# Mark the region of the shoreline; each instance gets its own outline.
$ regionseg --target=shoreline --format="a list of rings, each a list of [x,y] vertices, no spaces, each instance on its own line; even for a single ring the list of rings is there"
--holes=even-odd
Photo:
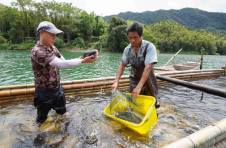
[[[61,52],[86,52],[90,50],[91,50],[93,49],[88,49],[84,50],[80,49],[58,49],[60,53]],[[102,50],[98,50],[99,54],[100,52],[103,53],[124,53],[122,52],[118,52],[110,51]],[[18,50],[14,49],[16,50],[0,50],[1,51],[30,51],[33,49],[29,49],[25,50],[26,49],[22,50]]]
[[[58,49],[60,53],[61,52],[83,52],[83,53],[88,51],[93,49],[84,49],[86,50],[78,49]],[[118,52],[103,50],[98,50],[99,53],[124,53],[122,52]],[[0,50],[1,51],[31,51],[31,49],[25,50],[19,50],[15,49],[13,50]],[[200,53],[185,53],[181,52],[180,54],[193,55],[200,55]],[[159,54],[176,54],[173,52],[171,53],[156,53]],[[226,56],[224,55],[217,55],[220,56]],[[202,54],[205,55],[209,55],[207,54]]]

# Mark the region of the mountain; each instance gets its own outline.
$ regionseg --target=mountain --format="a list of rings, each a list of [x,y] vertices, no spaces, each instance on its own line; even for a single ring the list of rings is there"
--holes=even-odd
[[[132,20],[140,22],[144,24],[153,24],[159,21],[166,20],[172,20],[184,26],[194,29],[204,29],[208,31],[216,31],[218,30],[219,32],[226,33],[226,13],[210,12],[192,8],[182,8],[184,9],[176,10],[166,10],[148,11],[140,13],[129,12],[121,13],[117,14],[119,15],[114,15],[102,17],[106,22],[107,18],[110,21],[113,16],[115,16],[121,18],[125,20]]]

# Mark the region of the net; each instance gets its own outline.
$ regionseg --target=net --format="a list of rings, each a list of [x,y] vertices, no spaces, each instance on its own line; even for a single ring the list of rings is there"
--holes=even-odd
[[[138,110],[134,108],[134,106],[139,107],[143,105],[144,104],[140,104],[138,105],[136,101],[136,98],[132,97],[131,96],[124,93],[120,91],[116,90],[112,90],[112,94],[110,98],[111,100],[110,105],[110,109],[111,115],[116,116],[114,117],[120,118],[127,121],[138,124],[143,120],[144,116],[143,114],[138,111]]]

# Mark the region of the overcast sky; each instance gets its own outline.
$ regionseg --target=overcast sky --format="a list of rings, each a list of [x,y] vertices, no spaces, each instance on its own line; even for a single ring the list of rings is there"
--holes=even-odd
[[[121,12],[125,12],[129,11],[134,12],[155,11],[161,9],[167,10],[174,9],[178,10],[184,8],[188,7],[192,8],[196,8],[207,11],[212,12],[221,12],[226,13],[226,0],[174,0],[54,0],[58,2],[63,2],[72,3],[73,5],[86,11],[89,13],[93,11],[94,11],[95,14],[103,16],[110,15],[116,15]],[[16,1],[17,0],[0,0],[0,3],[10,6],[11,1]],[[33,0],[36,2],[41,2],[41,0]],[[46,0],[49,1],[51,0]]]

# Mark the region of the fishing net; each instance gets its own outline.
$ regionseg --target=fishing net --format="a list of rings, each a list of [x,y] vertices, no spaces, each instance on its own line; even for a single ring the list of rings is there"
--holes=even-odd
[[[137,98],[131,97],[131,96],[117,90],[113,90],[110,98],[111,100],[110,105],[110,109],[111,115],[116,116],[114,117],[120,118],[127,121],[138,124],[143,120],[144,116],[143,114],[138,111],[138,110],[134,108],[134,106],[139,107],[143,105],[144,104],[137,104],[136,99]]]

